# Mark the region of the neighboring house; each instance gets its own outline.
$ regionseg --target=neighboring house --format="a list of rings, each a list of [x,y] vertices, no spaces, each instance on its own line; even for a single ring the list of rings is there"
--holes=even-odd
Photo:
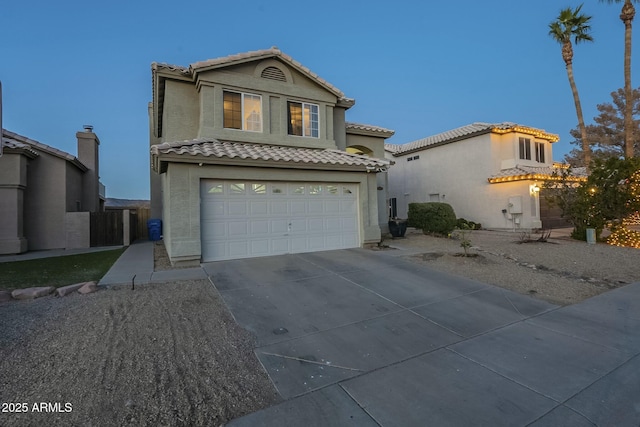
[[[386,179],[385,174],[390,162],[384,158],[384,141],[394,132],[380,127],[345,122],[345,114],[356,102],[275,47],[268,49],[199,62],[186,67],[152,63],[153,101],[149,104],[151,159],[151,216],[162,219],[163,240],[172,263],[191,264],[208,261],[356,247],[381,241],[381,225],[387,222]]]
[[[565,167],[552,161],[552,144],[558,141],[558,136],[536,128],[506,122],[497,124],[475,123],[402,145],[386,144],[387,156],[397,163],[389,171],[389,192],[391,216],[406,218],[409,203],[435,201],[451,204],[457,217],[480,223],[484,228],[507,229],[532,229],[557,225],[557,214],[550,212],[541,193],[543,182],[550,180]],[[572,179],[579,180],[584,179],[584,168],[574,170]]]
[[[0,158],[0,248],[0,254],[16,254],[31,250],[40,250],[81,247],[89,247],[89,215],[77,215],[81,212],[94,212],[103,210],[105,190],[99,179],[99,140],[90,127],[86,127],[85,132],[77,132],[78,157],[12,132],[2,128],[3,154]]]

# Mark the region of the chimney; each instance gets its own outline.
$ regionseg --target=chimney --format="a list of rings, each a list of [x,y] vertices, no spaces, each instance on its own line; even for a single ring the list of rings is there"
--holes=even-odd
[[[83,185],[82,209],[85,211],[96,212],[100,210],[99,183],[99,146],[100,142],[97,136],[93,132],[93,126],[89,125],[83,125],[84,131],[76,133],[78,147],[77,149],[79,161],[88,168],[84,176]]]

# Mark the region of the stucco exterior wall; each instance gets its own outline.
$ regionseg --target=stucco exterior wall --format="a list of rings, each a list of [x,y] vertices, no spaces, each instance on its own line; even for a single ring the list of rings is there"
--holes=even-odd
[[[446,202],[452,206],[457,217],[481,223],[484,228],[508,229],[521,228],[527,229],[540,227],[539,212],[536,196],[531,196],[530,187],[535,182],[529,181],[519,181],[507,183],[489,184],[488,178],[497,173],[508,163],[525,164],[517,160],[518,151],[518,134],[499,135],[485,134],[471,138],[396,157],[387,154],[387,158],[394,160],[396,164],[389,169],[389,198],[396,198],[399,218],[407,218],[408,203],[435,201]],[[522,213],[512,214],[509,204],[512,197],[519,197],[522,202]],[[551,159],[550,146],[547,142],[547,156]],[[527,162],[527,164],[539,166],[544,165],[536,162]]]
[[[25,234],[29,242],[29,250],[40,250],[64,248],[66,243],[65,223],[66,203],[66,161],[41,151],[39,157],[30,161],[28,169],[28,189],[25,195]]]
[[[383,233],[388,232],[389,206],[388,179],[387,172],[381,172],[376,174],[376,182],[375,186],[377,194],[375,196],[377,203],[377,214],[380,228]],[[363,148],[370,152],[370,157],[381,158],[385,158],[384,142],[384,138],[352,134],[347,133],[346,136],[346,147],[350,147]]]
[[[199,103],[198,94],[194,85],[189,83],[167,80],[165,84],[165,101],[162,120],[163,126],[162,142],[166,142],[181,141],[190,139],[194,139],[198,137],[199,118]]]
[[[90,230],[90,212],[67,212],[65,215],[65,227],[66,239],[65,248],[67,249],[82,248],[89,248],[91,239]]]
[[[360,235],[362,244],[378,242],[381,236],[378,224],[378,209],[376,203],[368,203],[376,193],[376,174],[330,171],[317,171],[290,169],[213,166],[171,163],[167,171],[163,176],[165,197],[163,216],[163,237],[168,254],[174,263],[195,263],[201,260],[200,211],[200,180],[211,178],[230,180],[283,181],[324,182],[343,182],[359,184]]]
[[[15,154],[5,153],[0,159],[0,219],[0,254],[13,254],[25,252],[27,249],[28,242],[24,234],[24,224],[23,220],[24,204],[24,190],[27,185],[27,157],[20,154]]]
[[[83,192],[83,172],[79,170],[76,166],[67,162],[66,165],[66,176],[65,185],[66,183],[65,198],[66,212],[88,211],[89,207],[84,205],[83,200],[84,195]],[[97,199],[97,192],[95,196]]]

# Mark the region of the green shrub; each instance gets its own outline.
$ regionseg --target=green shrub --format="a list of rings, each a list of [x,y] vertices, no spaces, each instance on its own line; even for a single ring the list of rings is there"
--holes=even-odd
[[[481,228],[481,224],[473,221],[469,221],[463,218],[458,218],[456,221],[456,228],[462,230],[480,230]]]
[[[453,209],[448,203],[434,202],[429,202],[425,203],[409,203],[408,220],[412,227],[422,229],[425,234],[430,233],[446,235],[452,232],[456,226],[457,220]]]

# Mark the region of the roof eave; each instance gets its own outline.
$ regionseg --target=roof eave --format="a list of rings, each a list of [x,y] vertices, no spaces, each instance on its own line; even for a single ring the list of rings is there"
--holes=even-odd
[[[203,167],[209,165],[226,166],[267,167],[271,168],[292,169],[318,170],[331,171],[366,172],[385,172],[388,168],[390,164],[374,166],[360,165],[348,165],[337,163],[301,162],[258,159],[221,157],[211,156],[170,153],[154,152],[152,155],[152,167],[155,172],[160,173],[166,172],[169,163],[177,163],[196,164]]]

